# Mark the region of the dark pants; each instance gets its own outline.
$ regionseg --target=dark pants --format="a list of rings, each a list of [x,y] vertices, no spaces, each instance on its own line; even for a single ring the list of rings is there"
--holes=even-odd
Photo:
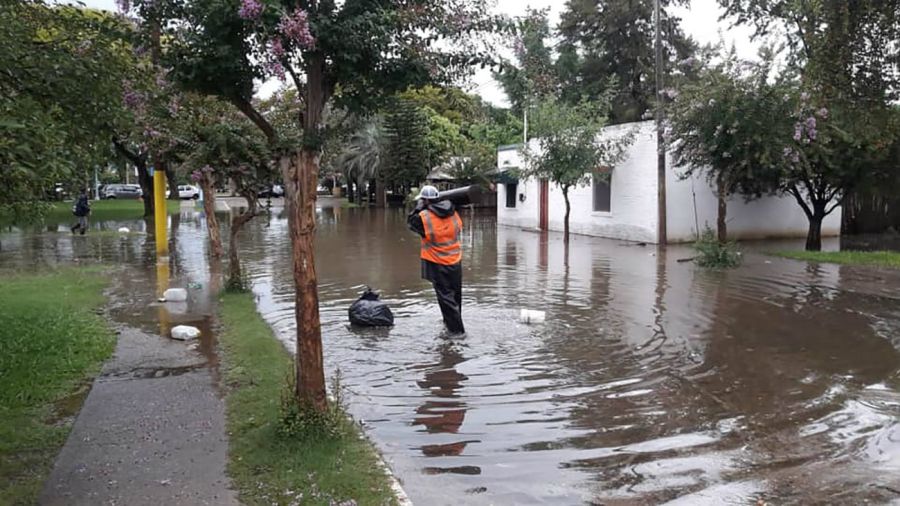
[[[80,230],[81,235],[84,235],[87,229],[88,225],[88,220],[87,216],[78,216],[75,224],[70,230],[74,233]]]
[[[463,334],[465,330],[461,315],[462,297],[462,269],[460,264],[449,266],[440,265],[429,262],[423,260],[423,277],[431,281],[435,291],[445,324],[449,332],[456,334]]]

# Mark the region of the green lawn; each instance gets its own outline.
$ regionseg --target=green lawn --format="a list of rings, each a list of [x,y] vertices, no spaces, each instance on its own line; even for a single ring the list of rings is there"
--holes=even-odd
[[[0,273],[0,392],[0,504],[34,504],[56,456],[64,443],[92,378],[99,372],[101,364],[113,351],[116,337],[103,318],[94,312],[105,301],[102,293],[108,278],[100,268],[68,268],[47,273],[33,274]]]
[[[91,201],[91,220],[137,219],[143,217],[143,202],[139,200],[103,200],[101,201]],[[72,202],[55,202],[53,208],[47,216],[47,221],[59,221],[60,218],[65,218],[61,221],[72,220]],[[179,212],[180,206],[180,201],[166,200],[168,214],[173,214]]]
[[[379,505],[396,503],[388,479],[378,464],[375,452],[366,439],[360,438],[359,429],[350,421],[346,420],[345,435],[335,439],[293,439],[279,433],[280,401],[288,375],[292,369],[292,359],[257,312],[252,295],[225,293],[220,300],[220,311],[223,329],[220,335],[223,357],[226,388],[227,424],[230,442],[229,474],[244,504],[316,504],[327,505],[352,499],[361,505]]]
[[[92,212],[90,218],[92,220],[119,220],[140,219],[143,215],[143,203],[139,200],[105,200],[101,201],[91,201]],[[49,223],[74,222],[72,211],[73,202],[69,201],[51,203],[51,207],[44,217],[44,222]],[[179,212],[180,206],[180,201],[167,200],[167,210],[170,215]],[[0,226],[7,226],[15,223],[12,217],[0,214]]]
[[[826,252],[796,251],[781,251],[773,254],[786,258],[811,262],[874,266],[892,268],[900,268],[900,252],[886,251],[874,251],[870,252],[854,251]]]

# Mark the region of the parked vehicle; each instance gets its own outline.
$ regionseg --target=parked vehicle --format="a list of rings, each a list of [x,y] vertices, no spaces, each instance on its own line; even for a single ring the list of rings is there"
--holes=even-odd
[[[282,185],[273,185],[264,188],[258,192],[258,198],[278,198],[284,196],[284,191]]]
[[[200,190],[196,186],[190,185],[179,185],[178,188],[179,199],[191,199],[196,200],[200,198]]]
[[[101,194],[103,199],[138,199],[142,197],[142,190],[139,184],[109,184],[104,187]]]

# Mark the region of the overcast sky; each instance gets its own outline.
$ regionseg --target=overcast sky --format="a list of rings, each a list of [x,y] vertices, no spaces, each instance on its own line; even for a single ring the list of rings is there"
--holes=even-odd
[[[673,9],[674,14],[681,18],[681,24],[686,33],[701,44],[714,43],[721,38],[729,45],[734,44],[740,57],[754,58],[758,47],[750,41],[750,30],[745,27],[731,28],[729,21],[718,21],[722,11],[715,0],[691,0],[690,7]],[[561,0],[497,0],[496,11],[512,16],[520,16],[525,14],[528,7],[539,9],[550,8],[551,23],[555,25],[558,21],[565,2]],[[489,69],[477,72],[468,88],[471,92],[480,94],[484,99],[499,105],[507,105],[507,101],[504,93],[492,78]],[[89,7],[111,10],[116,9],[114,0],[81,0]],[[271,81],[261,85],[260,94],[268,95],[278,87],[278,81]]]

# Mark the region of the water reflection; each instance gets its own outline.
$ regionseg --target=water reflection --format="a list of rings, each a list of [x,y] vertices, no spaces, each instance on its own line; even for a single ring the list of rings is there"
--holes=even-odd
[[[879,449],[860,453],[830,418],[822,422],[826,439],[797,435],[807,421],[846,411],[845,402],[865,397],[865,386],[878,379],[895,395],[900,357],[890,338],[899,316],[882,288],[855,270],[834,266],[817,266],[750,255],[740,271],[708,272],[677,261],[692,252],[574,237],[567,248],[558,236],[495,227],[491,216],[466,215],[464,294],[469,332],[464,342],[446,342],[440,339],[440,316],[427,284],[419,280],[416,241],[405,229],[402,213],[321,209],[317,249],[327,366],[343,370],[354,414],[365,420],[372,434],[401,475],[412,499],[430,504],[495,503],[662,502],[680,497],[698,501],[751,501],[758,497],[819,497],[822,491],[848,487],[846,458],[863,470],[875,464],[864,454],[891,454],[894,424],[880,418],[859,428],[876,435],[858,436]],[[290,348],[294,334],[289,281],[284,279],[289,260],[283,221],[275,215],[266,227],[259,227],[247,253],[260,261],[252,270],[261,309]],[[391,330],[348,329],[345,310],[365,284],[380,289],[395,311],[397,325]],[[515,322],[519,308],[547,310],[548,324],[531,328]],[[821,462],[816,485],[799,480],[814,462]],[[841,419],[866,416],[859,409]],[[857,497],[869,494],[856,483]]]
[[[686,504],[754,503],[758,498],[778,503],[889,502],[900,488],[900,314],[896,290],[900,273],[827,265],[817,266],[749,254],[741,270],[711,273],[677,261],[693,253],[673,246],[666,250],[575,236],[567,248],[558,236],[496,227],[492,216],[465,214],[464,302],[469,333],[464,341],[441,339],[442,321],[429,284],[419,278],[417,238],[406,230],[403,213],[325,207],[319,211],[317,258],[327,370],[341,369],[353,414],[362,420],[399,475],[414,501],[424,504],[652,504],[674,501]],[[255,219],[241,234],[242,251],[261,311],[289,350],[294,346],[294,315],[287,225],[282,211],[275,207],[271,216]],[[42,231],[31,234],[3,234],[0,261],[46,265],[82,259],[126,262],[153,270],[152,236],[89,239]],[[208,263],[202,217],[188,212],[179,217],[172,245],[171,278],[204,284],[195,290],[215,294],[221,265]],[[395,311],[396,326],[390,329],[354,329],[347,326],[347,308],[367,284],[380,291]],[[529,327],[515,321],[521,308],[546,310],[547,324]],[[157,323],[156,309],[123,304],[123,309]],[[212,307],[192,306],[193,318],[209,318]],[[134,276],[152,282],[149,273]]]

